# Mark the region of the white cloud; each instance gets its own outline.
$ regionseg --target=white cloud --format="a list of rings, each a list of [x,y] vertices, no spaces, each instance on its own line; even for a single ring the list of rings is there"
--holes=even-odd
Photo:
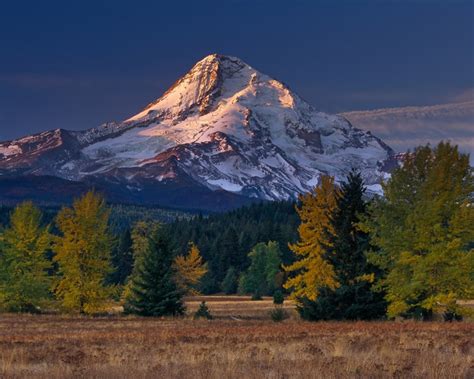
[[[405,151],[419,145],[423,145],[427,143],[436,144],[441,140],[450,140],[453,144],[457,144],[460,150],[471,154],[471,162],[474,162],[474,100],[430,106],[391,108],[341,113],[355,126],[362,129],[369,130],[382,139],[393,148],[398,151]],[[466,93],[463,99],[469,98],[470,93]]]

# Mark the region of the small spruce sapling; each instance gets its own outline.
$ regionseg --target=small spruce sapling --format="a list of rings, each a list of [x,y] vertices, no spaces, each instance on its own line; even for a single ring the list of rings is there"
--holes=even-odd
[[[198,319],[203,318],[210,320],[214,318],[213,317],[210,312],[209,308],[207,306],[205,301],[202,301],[198,309],[195,313],[194,315],[194,319]]]
[[[282,305],[284,302],[284,296],[281,290],[276,290],[273,295],[273,303],[276,305]]]

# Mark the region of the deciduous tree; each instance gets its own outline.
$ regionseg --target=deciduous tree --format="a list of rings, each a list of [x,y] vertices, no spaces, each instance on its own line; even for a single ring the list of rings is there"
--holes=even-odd
[[[441,142],[435,149],[428,146],[418,148],[412,153],[407,154],[401,167],[394,171],[391,178],[384,186],[385,197],[380,199],[371,206],[370,215],[361,225],[372,235],[372,243],[380,248],[369,256],[371,261],[385,271],[386,275],[378,284],[387,291],[388,309],[388,316],[412,316],[417,314],[428,318],[433,311],[460,313],[466,310],[460,307],[458,299],[472,299],[474,295],[474,206],[472,195],[474,191],[474,181],[468,155],[459,153],[457,147]]]
[[[0,306],[10,311],[36,311],[50,295],[49,291],[51,279],[48,275],[48,271],[51,267],[51,261],[47,259],[46,254],[50,249],[52,239],[47,227],[43,226],[41,221],[42,217],[41,211],[30,202],[24,202],[16,207],[11,215],[10,225],[0,236]]]
[[[196,287],[199,283],[201,279],[207,272],[207,264],[203,262],[199,249],[194,243],[191,242],[188,254],[186,256],[180,255],[175,258],[174,263],[176,271],[176,280],[179,287],[187,294],[198,294]]]
[[[330,289],[335,289],[339,286],[333,265],[325,259],[326,248],[331,245],[329,237],[333,232],[331,221],[331,217],[336,207],[336,198],[337,190],[332,177],[322,176],[319,184],[314,191],[300,196],[300,205],[297,210],[301,223],[298,229],[299,237],[297,243],[288,245],[298,259],[292,264],[283,268],[291,275],[283,286],[291,291],[291,297],[301,303],[304,298],[313,301],[318,297],[320,288],[326,287]]]
[[[277,286],[276,283],[277,275],[281,270],[281,253],[278,246],[278,242],[271,241],[266,244],[262,243],[257,244],[248,255],[251,261],[251,265],[242,276],[240,282],[240,286],[241,292],[248,293],[259,296],[264,295],[272,295]]]
[[[54,247],[55,255],[54,260],[58,263],[60,276],[55,292],[65,309],[82,313],[93,313],[104,309],[111,291],[104,283],[107,275],[111,270],[110,255],[112,244],[112,237],[109,231],[109,210],[106,205],[103,197],[92,191],[74,201],[72,208],[63,208],[59,213],[56,220],[60,235],[56,240]]]

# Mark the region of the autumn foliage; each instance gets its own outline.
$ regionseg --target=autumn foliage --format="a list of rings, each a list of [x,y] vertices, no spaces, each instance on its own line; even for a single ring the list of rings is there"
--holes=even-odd
[[[196,287],[202,278],[208,271],[206,262],[205,264],[197,246],[191,242],[188,254],[186,255],[178,255],[174,261],[174,266],[176,270],[176,280],[179,287],[187,294],[198,294]]]
[[[338,284],[333,266],[325,259],[326,247],[330,244],[329,237],[332,229],[330,218],[336,206],[336,197],[337,189],[334,183],[334,178],[327,176],[322,176],[320,185],[316,187],[314,191],[300,196],[300,206],[297,210],[302,222],[298,229],[300,238],[297,243],[289,245],[297,259],[295,263],[284,268],[291,276],[283,286],[290,291],[292,298],[299,300],[303,298],[314,300],[318,297],[320,288],[325,287],[333,289],[337,288]]]
[[[112,237],[108,228],[109,212],[103,197],[93,192],[89,192],[81,198],[75,201],[71,208],[63,208],[57,218],[57,225],[61,235],[55,239],[54,249],[55,255],[53,260],[59,264],[59,277],[58,282],[54,290],[66,310],[84,313],[93,313],[104,309],[106,301],[110,295],[110,289],[106,287],[104,283],[107,275],[111,270],[110,261],[110,254]]]

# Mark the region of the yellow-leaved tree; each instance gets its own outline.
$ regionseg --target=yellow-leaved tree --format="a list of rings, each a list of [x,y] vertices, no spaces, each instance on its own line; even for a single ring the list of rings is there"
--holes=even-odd
[[[208,272],[207,264],[203,262],[202,257],[198,248],[194,243],[191,243],[189,251],[186,256],[181,255],[176,257],[174,261],[174,265],[176,270],[176,281],[178,286],[187,294],[199,294],[195,287],[203,276]]]
[[[330,218],[336,206],[336,199],[337,189],[334,183],[334,177],[322,176],[319,185],[310,193],[300,195],[299,199],[301,204],[297,209],[301,222],[298,229],[299,235],[299,242],[289,245],[290,250],[297,256],[296,262],[283,268],[291,275],[283,287],[291,291],[291,297],[298,301],[305,299],[315,301],[319,294],[319,288],[324,287],[334,289],[338,287],[334,268],[324,257],[327,248],[330,244],[328,236],[332,233]]]
[[[50,278],[47,271],[51,268],[51,261],[47,259],[46,254],[50,250],[52,238],[48,227],[41,225],[42,213],[32,202],[24,202],[16,207],[11,215],[10,225],[0,236],[0,308],[4,308],[9,311],[27,311],[31,312],[38,311],[41,306],[50,297]]]
[[[474,299],[474,208],[473,204],[474,182],[473,170],[469,161],[469,155],[459,152],[458,147],[446,142],[441,142],[435,147],[421,146],[405,156],[403,165],[394,170],[389,180],[383,184],[384,197],[376,199],[369,208],[369,215],[360,224],[361,228],[371,235],[372,244],[379,248],[368,255],[369,261],[379,267],[384,274],[377,283],[378,287],[386,291],[386,299],[389,304],[387,312],[388,317],[411,317],[429,319],[436,313],[442,313],[447,319],[472,315],[472,310],[464,305],[464,301]]]
[[[110,212],[103,197],[91,191],[74,201],[72,208],[65,207],[58,214],[56,222],[61,235],[56,240],[54,247],[55,255],[54,259],[58,264],[60,277],[55,289],[55,294],[62,302],[63,307],[70,311],[84,313],[93,313],[105,309],[112,290],[103,283],[107,275],[111,271],[110,256],[112,240],[108,224]]]

